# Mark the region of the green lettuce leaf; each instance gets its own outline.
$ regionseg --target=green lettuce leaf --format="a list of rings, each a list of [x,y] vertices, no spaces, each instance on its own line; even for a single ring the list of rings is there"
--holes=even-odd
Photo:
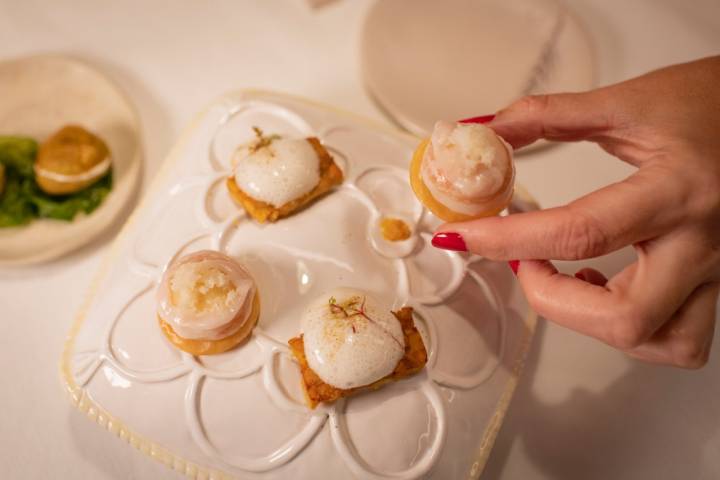
[[[33,164],[37,154],[38,146],[37,142],[31,138],[6,136],[0,136],[0,163],[4,164],[7,170],[13,170],[20,176],[24,178],[33,178]]]
[[[29,223],[36,215],[34,206],[28,197],[25,192],[27,183],[34,182],[34,180],[20,177],[15,170],[6,170],[6,181],[4,191],[0,198],[0,227],[20,226]]]
[[[32,138],[20,137],[0,136],[0,162],[5,166],[5,184],[0,199],[0,227],[5,227],[23,225],[31,221],[36,215],[34,207],[26,193],[29,184],[31,187],[34,183],[33,163],[37,153],[38,145]]]
[[[37,186],[28,192],[28,197],[37,210],[37,215],[42,218],[50,218],[69,221],[73,220],[76,215],[81,212],[88,214],[95,210],[102,202],[110,191],[112,187],[112,171],[111,171],[95,183],[88,187],[76,193],[63,196],[50,196],[41,191]]]

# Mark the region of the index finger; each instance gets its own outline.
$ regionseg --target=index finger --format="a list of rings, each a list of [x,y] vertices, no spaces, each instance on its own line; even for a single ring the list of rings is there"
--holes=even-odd
[[[610,134],[613,130],[615,117],[614,112],[616,108],[614,97],[608,94],[607,88],[581,93],[571,93],[525,96],[497,113],[494,119],[486,124],[515,148],[519,148],[532,143],[540,138],[558,141],[574,141],[588,139],[599,139]]]
[[[465,243],[467,250],[494,260],[533,259],[550,259],[573,260],[593,257],[605,254],[630,244],[656,237],[680,221],[678,209],[672,208],[682,197],[681,187],[665,182],[664,189],[657,189],[657,175],[666,175],[648,166],[621,182],[600,189],[565,206],[532,212],[512,214],[504,217],[487,217],[466,222],[452,223],[441,226],[438,232],[459,234]]]

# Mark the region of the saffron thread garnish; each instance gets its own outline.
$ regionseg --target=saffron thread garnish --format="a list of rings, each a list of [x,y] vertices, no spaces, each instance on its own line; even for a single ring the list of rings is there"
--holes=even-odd
[[[256,126],[253,126],[252,128],[257,138],[255,140],[250,146],[249,149],[252,154],[263,148],[270,146],[273,141],[282,138],[277,134],[273,134],[268,136],[264,136],[263,130]]]
[[[345,306],[338,304],[335,298],[331,297],[328,302],[331,313],[338,315],[342,315],[342,319],[350,319],[359,316],[364,318],[375,325],[394,340],[401,349],[404,348],[402,343],[394,335],[378,322],[367,315],[365,311],[366,297],[364,296],[361,301],[359,308],[355,308],[358,303],[356,300],[350,302]],[[351,326],[353,333],[357,333],[356,326],[351,320]]]

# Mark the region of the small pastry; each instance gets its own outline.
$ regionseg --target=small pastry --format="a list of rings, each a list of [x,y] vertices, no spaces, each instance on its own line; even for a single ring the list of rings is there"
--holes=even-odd
[[[231,196],[252,218],[261,223],[268,221],[272,222],[289,215],[326,193],[343,181],[343,173],[317,138],[295,139],[281,137],[276,135],[264,136],[260,130],[255,128],[257,138],[248,144],[242,145],[234,153],[232,161],[234,168],[233,175],[227,179],[227,187]]]
[[[515,172],[512,148],[490,128],[480,124],[467,124],[440,121],[436,123],[431,138],[422,142],[414,153],[410,168],[410,183],[417,198],[437,217],[448,222],[464,221],[497,214],[509,204],[513,193]]]
[[[51,195],[61,195],[75,193],[93,184],[105,175],[111,167],[111,159],[109,150],[103,140],[81,127],[73,125],[68,125],[59,130],[41,145],[34,166],[36,182],[43,191]]]
[[[370,294],[361,290],[349,288],[338,288],[319,297],[308,306],[301,319],[303,334],[288,341],[292,353],[300,366],[303,385],[308,405],[313,409],[321,402],[328,403],[364,390],[372,390],[420,371],[427,363],[427,353],[421,336],[414,324],[412,307],[404,307],[394,312],[386,305]]]
[[[170,342],[178,348],[194,355],[208,355],[221,353],[235,347],[249,336],[259,317],[259,300],[254,280],[244,268],[230,257],[217,251],[204,250],[183,256],[172,263],[164,273],[157,292],[158,308],[157,312],[160,328]]]

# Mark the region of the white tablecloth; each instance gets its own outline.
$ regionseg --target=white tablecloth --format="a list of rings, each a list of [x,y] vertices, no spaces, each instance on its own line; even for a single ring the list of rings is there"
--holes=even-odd
[[[145,184],[152,178],[182,127],[210,100],[224,91],[246,87],[275,89],[310,97],[381,120],[382,116],[363,91],[358,59],[359,30],[368,1],[342,0],[315,11],[300,0],[181,2],[174,0],[103,2],[87,0],[57,2],[1,0],[0,5],[0,59],[47,51],[70,54],[93,63],[126,89],[140,112],[145,138]],[[716,351],[705,370],[688,372],[639,364],[603,345],[560,328],[543,324],[539,329],[524,375],[486,471],[486,478],[559,479],[720,478],[720,354]],[[86,420],[68,402],[60,386],[57,364],[65,334],[114,231],[93,245],[59,261],[27,269],[0,272],[0,350],[2,389],[0,396],[0,463],[3,478],[179,478]],[[591,33],[597,50],[600,84],[610,83],[667,64],[716,53],[720,44],[720,3],[716,0],[580,0],[570,2]],[[560,204],[625,175],[630,169],[592,146],[579,144],[550,149],[519,161],[519,179],[547,206]],[[609,273],[617,271],[633,254],[627,251],[589,263]]]

